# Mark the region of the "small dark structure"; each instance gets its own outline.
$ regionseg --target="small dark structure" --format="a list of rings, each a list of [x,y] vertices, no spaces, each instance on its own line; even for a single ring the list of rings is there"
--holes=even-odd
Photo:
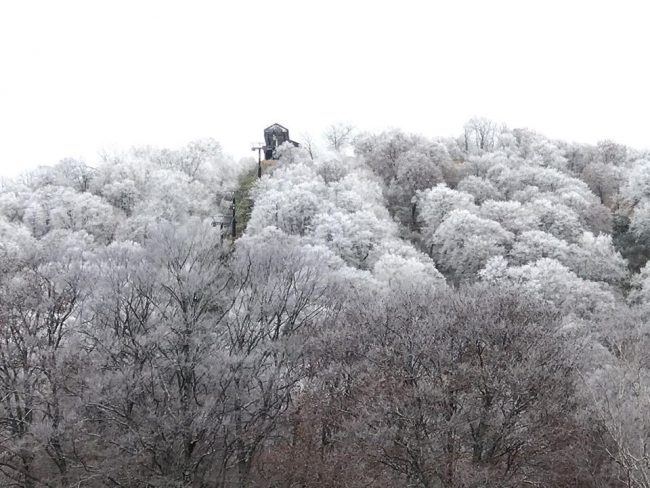
[[[221,196],[220,207],[221,212],[214,216],[211,223],[212,227],[219,227],[220,231],[220,237],[222,242],[229,229],[233,242],[237,236],[237,222],[236,212],[237,208],[236,203],[236,191],[227,191],[222,194],[217,196],[217,200]]]
[[[279,146],[286,142],[288,142],[296,147],[299,147],[299,143],[291,140],[289,136],[289,130],[281,125],[276,123],[264,129],[264,135],[265,145],[264,149],[265,153],[265,159],[270,160],[277,159],[276,155],[276,151]]]

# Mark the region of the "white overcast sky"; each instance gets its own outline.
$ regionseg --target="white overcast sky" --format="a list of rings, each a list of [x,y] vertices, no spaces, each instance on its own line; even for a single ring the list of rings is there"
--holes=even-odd
[[[343,121],[368,130],[396,127],[430,136],[459,134],[465,121],[473,116],[485,116],[513,127],[529,127],[549,136],[584,142],[609,138],[640,148],[650,147],[650,37],[648,1],[471,1],[241,0],[188,1],[0,0],[0,175],[10,175],[40,164],[52,164],[65,157],[78,157],[94,163],[98,150],[126,148],[138,144],[177,147],[195,138],[214,137],[236,158],[251,155],[250,143],[261,139],[263,127],[277,121],[288,127],[294,140],[307,131],[318,136],[326,125]]]

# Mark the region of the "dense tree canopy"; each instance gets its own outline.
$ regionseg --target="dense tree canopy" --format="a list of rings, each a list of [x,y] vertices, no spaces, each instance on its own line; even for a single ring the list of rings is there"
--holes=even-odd
[[[0,485],[32,488],[95,487],[415,487],[428,488],[513,487],[649,488],[650,359],[647,341],[650,300],[650,166],[647,155],[607,140],[592,146],[554,141],[527,129],[510,129],[480,118],[470,120],[459,137],[430,139],[396,130],[379,134],[357,133],[347,126],[333,125],[326,135],[329,150],[282,146],[279,161],[265,164],[261,180],[248,162],[233,163],[213,140],[194,141],[179,149],[136,148],[121,154],[107,154],[96,168],[71,158],[0,183]],[[231,213],[237,214],[237,236],[229,236]]]

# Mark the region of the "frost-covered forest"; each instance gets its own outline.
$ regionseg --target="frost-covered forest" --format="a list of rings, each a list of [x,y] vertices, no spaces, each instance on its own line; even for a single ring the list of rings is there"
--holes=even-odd
[[[519,487],[650,488],[650,240],[650,154],[607,141],[589,145],[552,140],[528,129],[508,129],[485,119],[471,119],[457,138],[428,138],[395,130],[372,135],[333,125],[321,146],[309,139],[299,148],[282,146],[279,160],[267,163],[259,181],[252,161],[233,162],[212,139],[194,142],[180,149],[135,148],[125,153],[107,154],[96,168],[71,159],[0,182],[0,487],[85,487],[326,488],[397,487],[440,488]],[[233,189],[240,197],[239,236],[234,240],[217,225]]]

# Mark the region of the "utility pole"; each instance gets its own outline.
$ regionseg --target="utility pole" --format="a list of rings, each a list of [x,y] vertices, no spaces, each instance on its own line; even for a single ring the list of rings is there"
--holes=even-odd
[[[233,241],[233,243],[236,238],[236,226],[237,222],[236,217],[236,198],[233,194],[232,206],[232,210],[231,229],[231,233]]]
[[[415,230],[416,221],[417,203],[417,197],[414,195],[411,200],[411,230]]]
[[[261,160],[261,153],[264,149],[265,151],[265,146],[260,143],[259,143],[255,145],[250,149],[253,151],[257,150],[258,152],[258,179],[261,178],[262,173]]]

